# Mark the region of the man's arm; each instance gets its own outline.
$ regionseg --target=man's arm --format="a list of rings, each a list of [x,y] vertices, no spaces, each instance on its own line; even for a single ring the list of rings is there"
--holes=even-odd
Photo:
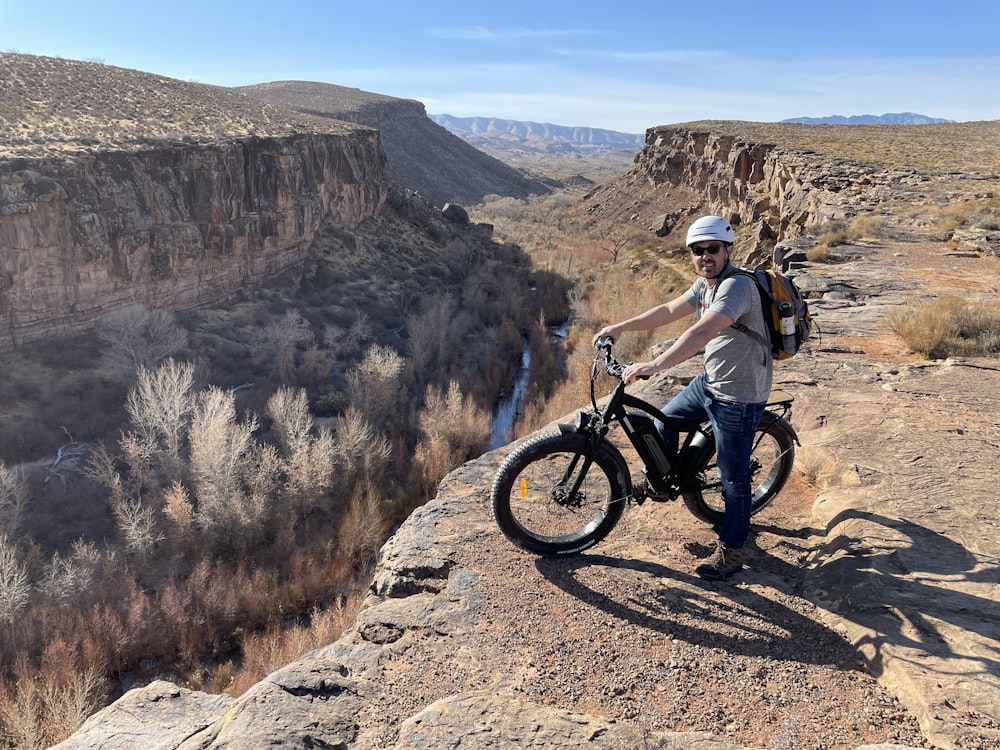
[[[660,371],[679,365],[702,350],[707,343],[719,333],[734,323],[733,319],[724,314],[709,310],[693,325],[682,333],[670,347],[650,362],[641,362],[630,365],[623,371],[623,380],[628,383],[635,379],[648,377]]]
[[[616,341],[620,338],[621,334],[626,331],[641,331],[654,329],[683,318],[693,312],[695,308],[682,295],[668,302],[654,307],[638,315],[614,325],[604,326],[594,337],[592,342],[595,346],[598,340],[605,337],[610,337]]]

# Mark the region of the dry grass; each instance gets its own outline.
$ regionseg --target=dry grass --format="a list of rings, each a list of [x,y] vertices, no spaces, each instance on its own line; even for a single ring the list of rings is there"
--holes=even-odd
[[[973,299],[948,296],[927,302],[915,303],[893,311],[887,317],[889,328],[903,339],[911,350],[931,359],[943,359],[953,356],[995,356],[1000,354],[1000,301],[993,299]]]
[[[804,481],[810,486],[820,490],[838,487],[855,486],[858,482],[857,474],[849,467],[838,461],[837,457],[820,448],[804,443],[796,453],[795,468]]]
[[[889,232],[889,223],[882,217],[866,214],[858,216],[849,223],[834,221],[822,226],[817,237],[817,244],[807,251],[807,259],[813,262],[836,262],[842,260],[835,248],[839,245],[843,245],[862,240],[876,240],[886,238]]]

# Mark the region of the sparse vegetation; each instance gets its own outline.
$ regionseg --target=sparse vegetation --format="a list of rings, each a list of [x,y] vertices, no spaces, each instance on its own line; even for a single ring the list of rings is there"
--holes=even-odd
[[[886,168],[914,169],[927,174],[941,174],[958,171],[979,171],[985,174],[996,174],[1000,169],[1000,154],[995,147],[1000,135],[1000,120],[969,123],[947,123],[917,126],[901,125],[806,125],[793,123],[726,121],[703,121],[682,123],[686,127],[726,131],[754,143],[780,143],[782,147],[806,150],[828,155],[833,159],[877,165]]]
[[[887,319],[889,327],[903,339],[911,350],[932,359],[942,359],[953,356],[1000,356],[1000,301],[993,299],[973,299],[948,296],[929,301],[913,303],[890,313]]]
[[[888,224],[880,217],[868,214],[858,216],[850,222],[832,221],[820,227],[817,238],[817,244],[807,251],[807,258],[813,262],[836,262],[843,259],[838,253],[835,247],[861,240],[876,240],[885,238]]]
[[[0,53],[0,79],[4,82],[0,104],[0,157],[48,156],[95,150],[133,149],[164,141],[205,142],[223,137],[258,136],[285,136],[300,132],[345,132],[358,126],[329,118],[319,118],[272,106],[220,87],[181,81],[104,64],[13,53]]]

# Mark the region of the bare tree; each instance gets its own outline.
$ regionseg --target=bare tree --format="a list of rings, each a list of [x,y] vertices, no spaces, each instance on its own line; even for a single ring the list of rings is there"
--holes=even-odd
[[[74,543],[71,555],[62,556],[58,551],[54,552],[50,562],[45,565],[41,579],[37,584],[38,589],[46,599],[55,604],[64,605],[88,590],[95,578],[96,572],[101,559],[101,554],[93,543],[79,540]]]
[[[5,534],[0,539],[0,622],[11,623],[28,601],[30,590],[27,568],[21,560],[16,548]]]
[[[236,418],[234,393],[211,387],[200,394],[189,431],[191,474],[197,501],[196,517],[200,526],[211,533],[220,533],[228,529],[238,530],[259,523],[263,514],[261,509],[247,502],[247,497],[241,492],[241,480],[245,474],[254,444],[252,436],[257,427],[256,416],[248,415],[247,421],[240,423]]]
[[[104,353],[110,371],[130,376],[140,368],[151,369],[168,357],[175,355],[187,346],[187,332],[176,325],[171,311],[151,310],[140,304],[133,304],[115,310],[104,317],[97,330],[98,336],[110,345]]]
[[[299,347],[314,341],[315,337],[310,325],[297,310],[292,310],[287,312],[278,320],[268,325],[259,332],[255,348],[255,358],[262,363],[270,359],[275,376],[284,381],[292,380],[295,375],[297,354]]]
[[[7,468],[4,463],[0,460],[0,534],[12,535],[16,534],[28,505],[28,488],[23,476],[19,471]]]
[[[145,556],[155,544],[164,538],[157,528],[152,509],[136,499],[125,499],[114,508],[117,527],[129,551]]]
[[[335,435],[333,439],[333,449],[339,470],[338,474],[351,483],[362,477],[373,480],[381,476],[391,455],[391,445],[386,437],[378,433],[359,408],[351,405],[338,421]]]
[[[320,494],[331,482],[334,453],[333,442],[328,430],[322,428],[315,437],[311,434],[313,418],[309,410],[305,390],[282,387],[269,399],[266,409],[272,420],[284,457],[284,466],[287,479],[286,488],[290,495],[306,507],[313,505]]]
[[[312,424],[312,417],[309,412],[306,391],[302,389],[294,389],[282,386],[267,401],[266,411],[271,420],[281,448],[287,458],[292,458],[308,449],[309,441],[309,434]]]
[[[440,368],[447,360],[449,343],[457,337],[454,335],[457,304],[452,296],[446,294],[428,301],[421,312],[411,316],[405,321],[408,333],[410,359],[419,382],[426,382],[430,373]]]
[[[142,441],[161,450],[165,458],[164,462],[170,475],[176,477],[180,470],[181,446],[187,427],[187,420],[194,407],[195,399],[192,391],[194,378],[194,365],[169,359],[153,371],[140,367],[136,386],[129,392],[126,407]]]
[[[363,359],[348,375],[348,391],[350,402],[364,411],[370,421],[378,428],[386,426],[394,415],[400,400],[400,381],[404,365],[403,357],[391,347],[376,344],[369,347]]]

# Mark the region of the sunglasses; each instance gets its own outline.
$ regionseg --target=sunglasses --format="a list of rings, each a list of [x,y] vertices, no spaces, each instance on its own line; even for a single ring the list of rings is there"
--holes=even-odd
[[[711,255],[714,255],[720,252],[726,245],[721,244],[717,244],[706,247],[691,247],[690,252],[697,257],[702,257],[706,252]]]

